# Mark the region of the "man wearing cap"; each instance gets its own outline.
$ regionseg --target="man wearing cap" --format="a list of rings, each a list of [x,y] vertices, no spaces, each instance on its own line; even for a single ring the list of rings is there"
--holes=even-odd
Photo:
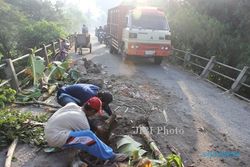
[[[113,101],[113,96],[108,92],[104,92],[99,90],[101,89],[97,86],[92,84],[84,84],[80,83],[80,84],[67,85],[60,88],[59,89],[57,93],[57,100],[59,104],[63,106],[70,102],[72,102],[77,104],[80,106],[82,106],[86,101],[92,97],[96,96],[100,98],[102,102],[102,107],[105,112],[110,116],[112,113],[112,112],[109,106],[109,103]]]
[[[102,108],[102,104],[101,100],[97,97],[92,97],[81,107],[74,103],[69,103],[57,111],[51,116],[46,124],[45,129],[45,137],[49,145],[53,147],[59,147],[74,148],[79,149],[85,151],[94,156],[103,160],[120,161],[127,159],[125,155],[121,154],[117,154],[113,152],[112,148],[111,148],[101,141],[90,129],[87,117],[93,116],[97,113],[101,114]]]

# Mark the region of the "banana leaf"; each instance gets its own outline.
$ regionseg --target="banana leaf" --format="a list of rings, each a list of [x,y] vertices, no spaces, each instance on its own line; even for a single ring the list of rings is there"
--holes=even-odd
[[[38,56],[35,56],[33,53],[32,55],[31,53],[30,58],[29,60],[32,72],[33,81],[33,85],[37,86],[39,84],[39,80],[43,77],[43,73],[45,69],[45,67],[44,63],[45,63],[44,59]]]

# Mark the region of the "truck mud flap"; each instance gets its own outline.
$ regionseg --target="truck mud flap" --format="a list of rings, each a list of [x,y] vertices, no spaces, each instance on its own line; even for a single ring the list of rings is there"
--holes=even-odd
[[[116,39],[112,38],[112,44],[111,44],[114,48],[115,49],[118,51],[119,47],[118,41]]]

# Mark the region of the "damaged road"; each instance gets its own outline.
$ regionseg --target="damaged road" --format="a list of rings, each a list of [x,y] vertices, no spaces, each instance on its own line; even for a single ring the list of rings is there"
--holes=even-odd
[[[249,130],[249,122],[250,116],[248,104],[235,98],[225,94],[207,83],[176,67],[166,64],[159,66],[152,65],[149,61],[137,61],[127,64],[123,64],[118,56],[110,55],[104,45],[100,45],[95,43],[93,47],[93,53],[88,55],[84,55],[85,58],[101,65],[94,64],[90,61],[86,64],[83,58],[78,55],[73,55],[76,64],[74,68],[82,72],[82,77],[77,81],[79,82],[96,84],[104,89],[109,90],[114,96],[114,100],[111,105],[112,110],[116,112],[117,116],[118,126],[112,132],[110,140],[112,148],[116,149],[115,142],[121,135],[130,135],[137,141],[143,144],[145,150],[150,151],[140,134],[139,125],[146,126],[162,153],[166,156],[170,153],[175,151],[180,153],[183,159],[185,166],[219,167],[223,166],[227,167],[234,166],[248,166],[248,161],[250,157]],[[19,144],[15,152],[16,161],[11,163],[13,167],[18,167],[22,166],[27,167],[65,167],[69,165],[76,153],[74,150],[64,150],[53,153],[46,153],[41,149]],[[241,153],[239,157],[208,157],[205,153],[214,151],[232,151]],[[47,100],[47,103],[56,104],[54,95]],[[42,112],[40,108],[31,107],[32,111]],[[0,153],[0,157],[4,157],[5,151]],[[4,159],[0,158],[0,165],[3,164]]]
[[[126,64],[122,63],[120,56],[109,54],[109,49],[102,45],[96,44],[96,50],[90,55],[85,55],[86,58],[92,60],[93,62],[102,64],[109,75],[114,75],[119,76],[124,81],[120,81],[127,86],[122,86],[122,94],[127,94],[126,97],[130,97],[129,104],[133,104],[139,100],[138,106],[146,111],[146,113],[136,107],[137,111],[135,112],[128,110],[126,115],[135,122],[147,119],[149,128],[152,128],[153,136],[163,153],[169,153],[168,144],[177,148],[182,154],[187,165],[200,166],[248,166],[248,161],[250,158],[250,144],[249,140],[250,136],[250,111],[250,107],[248,103],[224,92],[210,84],[185,71],[166,62],[159,66],[155,65],[149,60],[139,59],[131,61]],[[237,152],[241,156],[229,157],[223,156],[211,157],[205,155],[208,153],[212,153],[215,151],[224,153]],[[135,120],[135,115],[138,114],[139,118]],[[129,133],[133,133],[130,128]],[[137,125],[132,124],[134,128]]]

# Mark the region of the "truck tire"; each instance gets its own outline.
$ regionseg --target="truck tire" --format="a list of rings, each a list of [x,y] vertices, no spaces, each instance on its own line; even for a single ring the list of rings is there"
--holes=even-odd
[[[124,52],[123,51],[121,55],[122,59],[122,62],[126,64],[128,61],[128,57],[126,53]]]
[[[111,55],[112,54],[114,53],[114,48],[111,43],[109,51]]]
[[[82,55],[83,54],[82,49],[82,47],[80,47],[80,55]]]
[[[121,54],[122,62],[125,64],[129,63],[128,62],[128,56],[125,50],[125,43],[123,42],[121,46]]]
[[[77,53],[77,45],[75,45],[75,53]]]
[[[92,44],[90,44],[89,51],[91,54],[92,50]]]
[[[162,63],[163,57],[156,56],[155,58],[154,56],[154,63],[158,65],[160,65]]]

